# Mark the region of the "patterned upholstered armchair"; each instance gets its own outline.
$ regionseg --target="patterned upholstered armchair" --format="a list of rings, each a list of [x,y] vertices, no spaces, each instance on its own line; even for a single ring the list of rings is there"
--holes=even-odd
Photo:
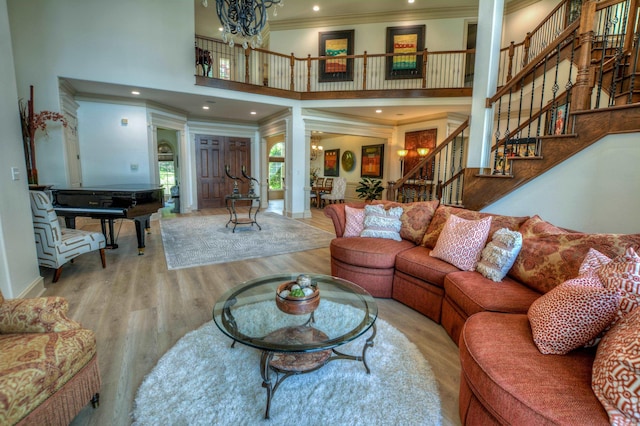
[[[99,402],[99,390],[101,385],[96,348],[95,334],[67,317],[68,304],[65,299],[58,297],[48,297],[6,300],[0,292],[0,425],[67,425],[91,401],[96,408]]]
[[[54,283],[58,281],[64,264],[72,260],[79,255],[99,249],[103,269],[106,267],[105,250],[106,243],[104,235],[98,232],[91,232],[73,229],[63,228],[59,224],[57,216],[50,200],[46,193],[39,191],[30,191],[30,195],[36,245],[38,257],[38,263],[42,266],[56,269],[53,280]]]
[[[346,179],[341,177],[337,177],[334,181],[332,189],[330,193],[324,194],[321,197],[323,205],[328,200],[330,204],[333,203],[344,202],[344,200],[346,189]]]

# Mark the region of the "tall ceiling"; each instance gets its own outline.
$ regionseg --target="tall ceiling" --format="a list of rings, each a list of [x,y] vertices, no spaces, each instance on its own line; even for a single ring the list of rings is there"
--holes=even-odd
[[[414,18],[418,16],[447,15],[477,10],[479,0],[416,0],[411,4],[406,0],[283,0],[283,6],[273,6],[269,11],[269,21],[272,28],[299,28],[325,22],[383,22],[391,16],[398,20]],[[222,99],[213,96],[195,95],[155,89],[148,89],[78,80],[68,80],[81,97],[104,96],[135,99],[186,113],[191,118],[198,118],[228,121],[257,122],[284,109],[280,106],[246,101]],[[318,108],[326,112],[337,113],[390,122],[410,120],[435,114],[442,111],[442,107],[436,104],[428,106],[418,105],[390,106],[388,101],[385,105],[354,106]],[[216,7],[215,0],[194,0],[195,14],[207,19],[207,25],[217,28],[219,24],[215,11]],[[447,107],[447,111],[468,113],[469,105],[453,105]],[[131,94],[131,90],[139,90],[142,94],[135,96]],[[205,103],[211,107],[206,112],[202,108]],[[314,5],[318,5],[319,9],[316,13],[312,9]],[[511,0],[511,2],[528,1],[532,0]],[[375,113],[376,109],[382,109],[382,113]],[[196,22],[202,22],[196,15]],[[250,116],[251,110],[257,113]],[[277,9],[277,14],[272,13]]]

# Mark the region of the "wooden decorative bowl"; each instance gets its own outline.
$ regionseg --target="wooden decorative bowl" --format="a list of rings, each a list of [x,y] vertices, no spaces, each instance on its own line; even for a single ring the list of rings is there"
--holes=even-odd
[[[320,300],[320,294],[318,288],[314,288],[314,293],[308,296],[300,297],[288,296],[283,298],[279,294],[284,290],[290,290],[291,286],[295,285],[297,282],[287,282],[278,286],[276,293],[276,304],[279,309],[287,314],[298,315],[302,315],[311,313],[318,307]]]

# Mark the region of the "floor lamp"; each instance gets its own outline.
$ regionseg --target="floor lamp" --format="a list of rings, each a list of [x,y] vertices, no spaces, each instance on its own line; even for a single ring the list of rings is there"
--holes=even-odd
[[[397,153],[400,159],[401,167],[400,165],[401,176],[401,180],[404,176],[404,170],[403,172],[404,165],[404,161],[409,151],[405,149],[400,149],[402,150],[398,150]]]
[[[417,148],[418,155],[420,156],[420,160],[424,159],[424,158],[429,152],[430,151],[429,148],[421,147],[419,148]],[[427,166],[425,165],[424,173],[423,177],[426,179],[428,174],[427,171]]]
[[[397,151],[400,161],[400,167],[401,175],[400,179],[404,178],[404,161],[409,151],[406,149],[402,149]],[[401,192],[397,194],[396,200],[399,202],[403,202],[403,193],[401,190]]]

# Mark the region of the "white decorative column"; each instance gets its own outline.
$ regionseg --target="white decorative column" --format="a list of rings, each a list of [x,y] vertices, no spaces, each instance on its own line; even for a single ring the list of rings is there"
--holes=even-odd
[[[490,149],[493,138],[491,134],[493,125],[493,108],[486,108],[486,99],[491,97],[496,91],[498,76],[499,60],[504,8],[504,0],[480,0],[479,5],[476,50],[475,67],[469,137],[469,145],[467,153],[467,167],[489,167]]]

